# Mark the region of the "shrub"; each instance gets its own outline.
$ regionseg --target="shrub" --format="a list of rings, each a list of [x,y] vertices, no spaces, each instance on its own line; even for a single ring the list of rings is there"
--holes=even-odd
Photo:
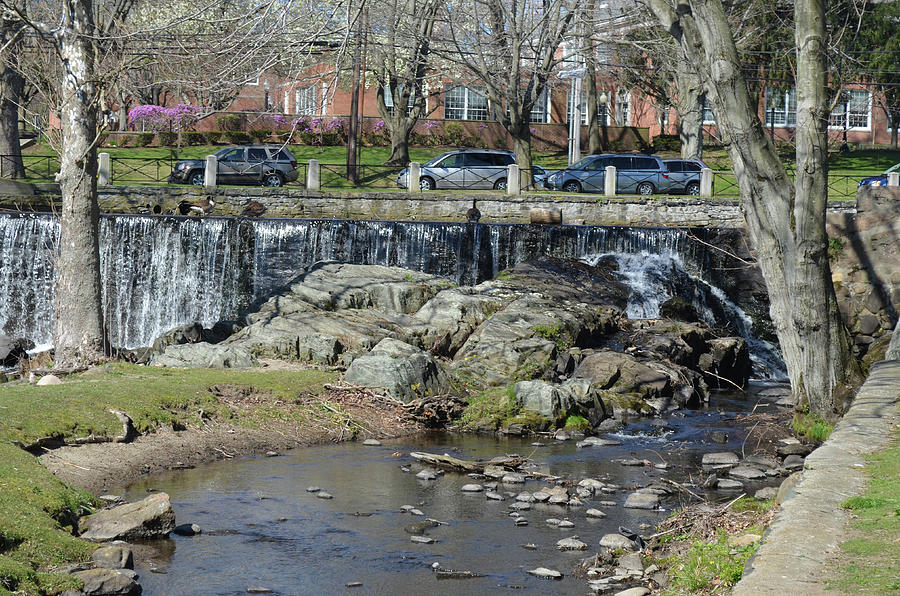
[[[118,147],[125,147],[129,145],[133,142],[133,138],[129,135],[120,135],[118,138]]]
[[[445,137],[448,143],[458,146],[462,144],[464,129],[462,123],[452,121],[445,123],[444,130]]]
[[[225,132],[225,137],[229,143],[234,144],[246,144],[250,142],[250,136],[246,133],[242,131],[237,131],[229,130]]]
[[[219,127],[223,131],[230,132],[238,131],[241,127],[241,119],[239,115],[235,114],[224,114],[217,117],[216,121]]]
[[[658,135],[653,141],[653,147],[655,151],[677,152],[681,152],[681,142],[678,135]]]
[[[173,146],[176,142],[177,138],[177,134],[173,132],[169,131],[161,131],[156,134],[158,134],[159,142],[160,146],[164,146],[168,147]]]
[[[792,428],[795,435],[800,438],[804,438],[814,443],[821,444],[829,437],[834,427],[827,421],[805,409],[804,411],[795,413],[792,423]]]
[[[262,143],[271,135],[271,131],[267,129],[254,129],[249,131],[249,136],[257,143]]]
[[[570,432],[574,431],[585,432],[591,429],[591,424],[587,419],[581,416],[573,415],[567,417],[565,423],[565,429]]]
[[[183,138],[186,145],[198,146],[204,144],[206,141],[206,136],[203,132],[190,131],[183,133]]]
[[[150,132],[142,132],[137,135],[137,145],[141,147],[147,147],[152,143],[156,133]]]
[[[222,131],[209,131],[204,134],[207,144],[215,145],[219,143],[223,135]]]

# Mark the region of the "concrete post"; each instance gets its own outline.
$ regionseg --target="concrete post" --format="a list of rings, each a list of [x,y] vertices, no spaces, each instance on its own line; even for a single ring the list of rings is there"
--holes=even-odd
[[[888,174],[888,186],[900,186],[900,172],[892,172]]]
[[[319,161],[315,159],[310,159],[308,163],[306,186],[306,190],[316,191],[320,190],[320,176]]]
[[[607,166],[605,169],[604,194],[611,197],[616,195],[617,177],[617,170],[615,166]]]
[[[206,156],[204,186],[207,188],[215,188],[217,185],[217,157],[213,155]]]
[[[517,164],[508,164],[507,181],[507,195],[517,195],[521,194],[521,189],[520,170]]]
[[[111,169],[110,154],[106,152],[102,152],[98,154],[98,185],[109,185],[111,182]]]
[[[420,192],[421,190],[420,186],[421,174],[421,165],[417,162],[410,162],[408,169],[408,181],[407,179],[408,192]]]
[[[700,189],[699,193],[701,197],[712,197],[712,185],[713,179],[712,170],[709,168],[701,168]]]

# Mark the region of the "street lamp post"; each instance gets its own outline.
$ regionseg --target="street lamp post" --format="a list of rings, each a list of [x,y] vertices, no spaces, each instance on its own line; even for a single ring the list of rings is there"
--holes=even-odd
[[[270,102],[269,95],[270,85],[268,81],[263,81],[264,97],[264,111],[268,111],[270,106]]]
[[[605,92],[601,92],[598,100],[600,107],[601,140],[601,149],[605,151],[608,146],[608,134],[607,129],[608,107],[608,103],[609,99]]]
[[[571,90],[573,107],[571,117],[570,126],[568,160],[568,164],[571,165],[580,159],[581,112],[581,100],[582,80],[587,70],[583,67],[560,71],[560,78],[572,78],[572,85]]]

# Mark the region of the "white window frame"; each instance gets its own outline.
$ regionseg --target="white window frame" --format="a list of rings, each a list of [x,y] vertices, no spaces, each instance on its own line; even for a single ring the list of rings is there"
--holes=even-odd
[[[871,91],[867,89],[851,88],[841,90],[843,97],[835,106],[829,116],[829,130],[866,131],[870,131],[872,124],[872,112],[873,100]],[[857,118],[862,115],[860,110],[851,110],[850,108],[854,106],[854,95],[858,98],[864,94],[865,96],[865,125],[861,126],[855,125],[851,125],[851,122],[857,123],[861,120],[851,120],[855,117]],[[855,107],[858,108],[863,104],[857,100]],[[841,118],[842,122],[834,123],[837,117]]]
[[[632,105],[632,95],[630,91],[620,89],[615,95],[617,112],[621,111],[623,112],[621,120],[623,126],[631,126],[632,114],[631,103]]]
[[[702,125],[715,125],[716,123],[714,114],[708,100],[707,96],[704,94],[702,97]]]
[[[303,115],[307,116],[316,115],[319,104],[317,102],[317,89],[315,85],[295,88],[295,108],[294,113],[298,115]]]
[[[774,128],[796,128],[797,101],[795,88],[782,88],[766,87],[765,92],[765,113],[763,121],[766,128],[772,128],[773,112],[771,107],[774,99],[775,106],[774,115]]]
[[[529,116],[530,123],[549,123],[551,113],[550,94],[546,86],[536,101],[532,110]]]
[[[571,115],[574,110],[574,106],[572,101],[573,95],[571,87],[567,91],[566,114],[566,124],[571,124]],[[611,112],[609,98],[606,105],[606,122],[599,121],[603,115],[601,111],[601,107],[598,100],[597,105],[598,124],[609,126],[611,122]],[[588,121],[587,117],[588,113],[586,109],[581,109],[581,125],[587,125]],[[581,95],[581,105],[586,107],[587,101],[587,93],[583,87]],[[604,93],[610,98],[611,96],[611,91],[599,89],[597,96]]]
[[[444,92],[444,119],[454,120],[487,121],[491,112],[490,103],[483,88],[477,87],[468,87],[464,85],[455,85]],[[456,97],[449,94],[456,91],[458,89],[463,89],[462,100],[462,104],[460,107],[454,106],[448,108],[448,97]],[[484,100],[483,117],[473,117],[473,115],[481,116],[482,108],[473,107],[470,98],[470,93],[480,97]],[[453,110],[453,115],[448,115],[448,110]],[[458,115],[462,117],[455,117]]]

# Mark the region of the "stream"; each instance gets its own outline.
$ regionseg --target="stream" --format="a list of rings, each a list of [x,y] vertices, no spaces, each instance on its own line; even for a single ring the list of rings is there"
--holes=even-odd
[[[637,421],[606,437],[621,441],[621,445],[577,448],[575,440],[556,441],[551,437],[499,437],[441,432],[384,442],[380,447],[351,443],[297,449],[275,457],[248,457],[150,476],[120,490],[129,501],[143,498],[150,490],[169,493],[179,524],[196,523],[204,532],[192,537],[175,536],[148,544],[158,553],[137,566],[144,595],[195,594],[237,595],[263,587],[278,595],[361,594],[481,594],[511,591],[538,594],[590,594],[586,581],[571,574],[580,561],[596,551],[601,537],[623,525],[648,537],[654,525],[691,498],[685,492],[664,498],[659,510],[624,509],[622,505],[628,493],[663,477],[685,483],[697,480],[703,453],[725,451],[741,453],[748,430],[737,425],[734,416],[751,411],[759,402],[764,412],[777,408],[751,391],[745,394],[717,392],[704,409],[679,411],[665,419]],[[414,475],[424,467],[407,455],[414,450],[474,459],[515,453],[532,459],[526,471],[580,479],[588,477],[617,485],[620,490],[586,499],[584,508],[535,503],[521,513],[529,525],[519,527],[509,515],[515,494],[549,486],[546,482],[531,478],[524,484],[500,484],[497,489],[507,500],[488,500],[483,493],[461,493],[462,484],[491,482],[448,471],[434,480],[420,480]],[[413,543],[403,527],[425,520],[400,509],[406,504],[419,508],[426,516],[447,523],[426,531],[434,544]],[[443,568],[479,573],[484,577],[439,580],[430,567],[436,562]],[[556,541],[576,535],[590,546],[587,551],[558,551]],[[561,581],[541,580],[526,573],[537,566],[555,569],[565,574]],[[743,491],[751,495],[756,489],[781,482],[779,477],[747,483]],[[733,500],[742,490],[704,492],[713,500]],[[547,518],[570,519],[575,527],[563,529],[546,524]],[[645,459],[652,465],[626,466],[613,460],[625,458]],[[328,501],[305,489],[316,485],[334,496]],[[589,519],[584,512],[591,507],[605,511],[607,518]],[[709,440],[714,430],[727,434],[726,444]]]

